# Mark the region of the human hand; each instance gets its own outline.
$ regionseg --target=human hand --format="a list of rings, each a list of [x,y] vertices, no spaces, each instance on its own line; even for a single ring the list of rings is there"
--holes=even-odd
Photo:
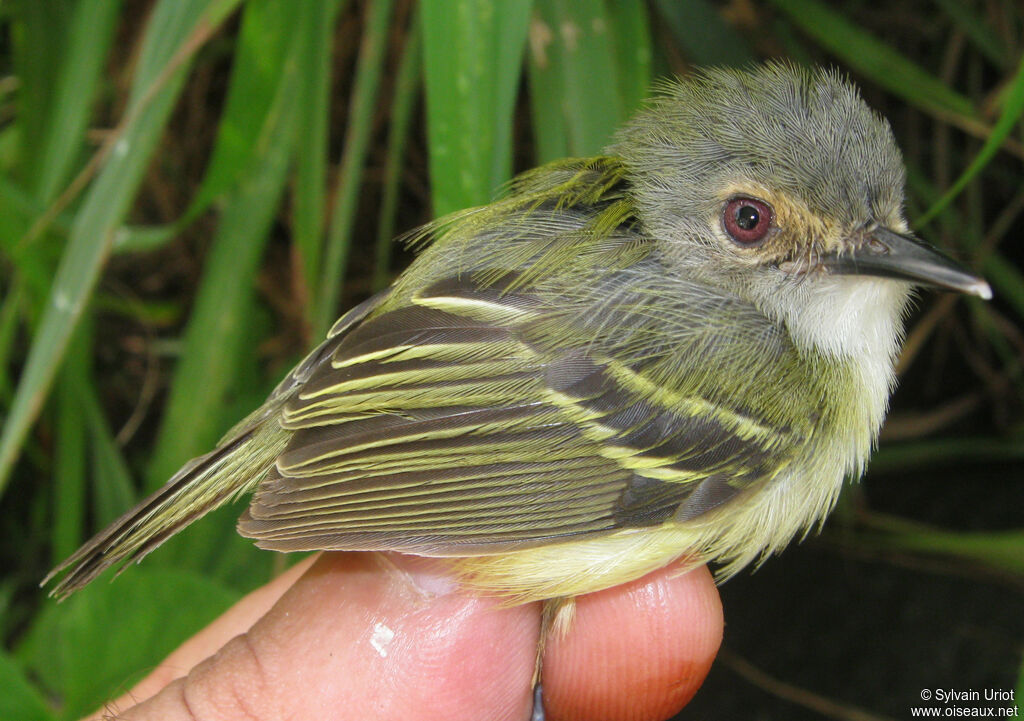
[[[262,588],[254,591],[182,646],[130,692],[92,715],[90,721],[114,715],[123,720],[295,719],[526,719],[532,704],[531,682],[540,625],[540,603],[503,608],[499,600],[461,594],[440,561],[396,554],[326,553],[302,562]],[[549,719],[665,719],[682,707],[702,684],[721,641],[723,621],[719,595],[704,566],[681,576],[671,566],[632,583],[577,598],[576,616],[566,636],[548,638],[543,664],[544,702]]]

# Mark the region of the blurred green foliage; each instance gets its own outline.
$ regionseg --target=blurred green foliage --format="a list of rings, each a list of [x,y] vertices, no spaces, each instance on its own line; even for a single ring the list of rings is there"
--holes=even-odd
[[[907,412],[893,416],[875,471],[966,464],[981,472],[996,460],[1019,472],[1024,462],[1023,287],[1019,229],[1023,222],[1024,8],[1015,2],[942,0],[873,4],[816,0],[633,2],[625,0],[361,0],[19,0],[0,6],[0,566],[0,631],[0,718],[68,719],[96,707],[245,592],[271,576],[274,556],[256,551],[232,531],[237,508],[213,515],[111,585],[100,582],[58,607],[45,599],[35,585],[47,569],[252,409],[343,309],[388,282],[408,259],[389,237],[445,212],[489,201],[514,171],[561,156],[595,154],[643,99],[653,78],[700,64],[745,62],[771,56],[834,64],[849,71],[876,107],[889,116],[908,155],[910,220],[924,236],[982,268],[996,290],[996,303],[928,296],[908,335]],[[1020,578],[1024,539],[1019,528],[968,534],[875,518],[861,510],[852,535],[871,546],[958,557]]]

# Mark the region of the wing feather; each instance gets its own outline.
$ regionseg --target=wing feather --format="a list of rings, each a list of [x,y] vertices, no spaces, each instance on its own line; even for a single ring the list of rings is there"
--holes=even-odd
[[[668,343],[630,366],[592,341],[575,348],[555,348],[530,330],[549,322],[542,305],[520,286],[508,294],[493,286],[481,287],[469,276],[440,280],[416,295],[412,305],[389,309],[386,304],[319,352],[322,359],[283,409],[282,425],[294,434],[240,522],[240,531],[266,547],[280,549],[395,549],[438,555],[491,551],[557,537],[586,535],[697,517],[767,478],[767,459],[794,436],[763,419],[700,396],[652,386],[642,370],[657,355],[673,352]]]

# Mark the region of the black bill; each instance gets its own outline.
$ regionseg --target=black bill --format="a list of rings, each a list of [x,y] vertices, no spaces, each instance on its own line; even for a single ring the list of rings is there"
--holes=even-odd
[[[985,280],[973,274],[957,262],[929,244],[912,236],[900,234],[885,228],[879,228],[872,232],[869,241],[852,251],[824,257],[821,263],[830,271],[837,274],[854,274],[896,278],[912,282],[975,295],[987,300],[992,297],[991,288]]]

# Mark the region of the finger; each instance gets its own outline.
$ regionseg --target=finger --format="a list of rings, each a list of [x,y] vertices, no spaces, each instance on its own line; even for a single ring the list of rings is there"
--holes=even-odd
[[[185,642],[167,657],[146,677],[120,698],[93,713],[82,721],[98,721],[113,708],[127,708],[154,695],[175,679],[184,676],[197,664],[213,654],[235,636],[246,631],[273,606],[288,589],[314,562],[315,556],[299,562],[260,588],[249,593],[204,629]]]
[[[524,719],[531,705],[529,687],[539,626],[539,610],[535,605],[501,609],[495,601],[458,594],[451,579],[439,572],[437,562],[407,556],[355,553],[323,555],[249,632],[233,639],[221,651],[147,702],[125,713],[124,719],[226,719],[331,718],[418,719]]]
[[[671,566],[628,584],[577,598],[575,618],[564,636],[555,635],[547,641],[543,669],[543,685],[546,711],[551,719],[659,721],[671,717],[693,697],[708,672],[722,640],[723,618],[720,598],[709,571],[703,566],[683,575]]]

